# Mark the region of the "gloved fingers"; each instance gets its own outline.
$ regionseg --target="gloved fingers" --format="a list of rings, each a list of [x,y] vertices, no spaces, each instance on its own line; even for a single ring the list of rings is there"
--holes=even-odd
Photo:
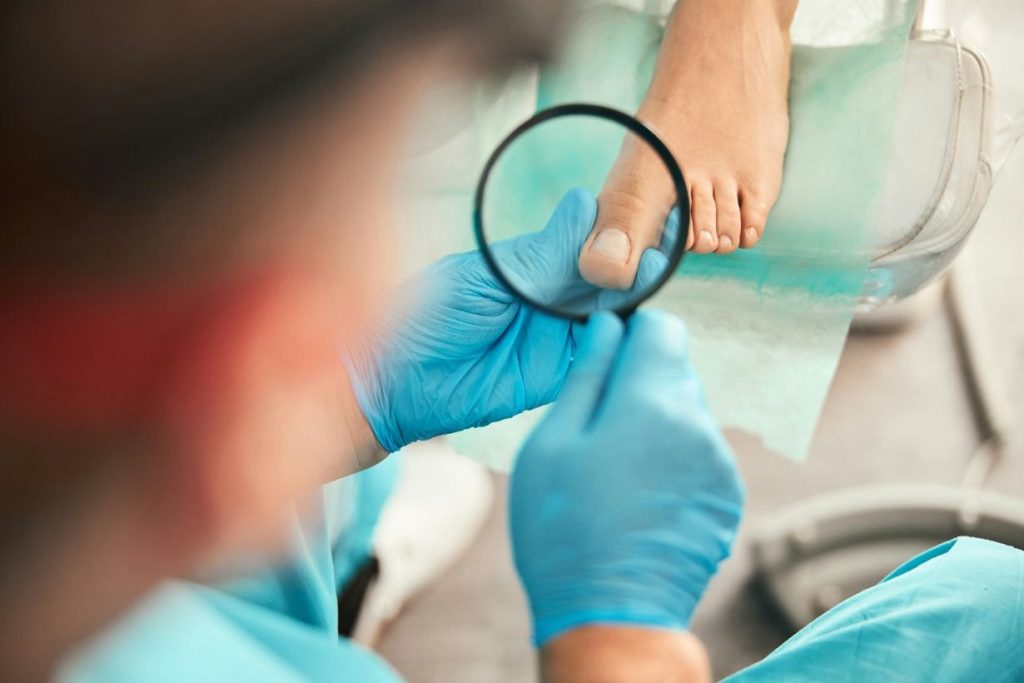
[[[597,219],[598,207],[597,199],[587,189],[577,188],[566,193],[553,213],[542,233],[550,246],[557,246],[561,252],[555,257],[562,273],[577,273],[577,264],[576,259]]]
[[[614,290],[600,290],[597,295],[598,299],[597,309],[612,310],[630,304],[637,304],[648,289],[661,277],[668,265],[668,257],[660,250],[653,248],[646,250],[638,268],[636,281],[632,289],[626,292]]]
[[[598,407],[595,419],[600,420],[605,416],[636,411],[638,402],[676,407],[685,399],[688,390],[693,390],[699,397],[699,388],[688,362],[688,340],[685,326],[679,318],[662,312],[646,310],[635,313],[630,320],[615,367],[611,371],[602,404]]]
[[[633,289],[634,296],[639,296],[645,293],[663,274],[668,265],[668,257],[661,251],[657,249],[648,249],[641,260],[638,270],[637,279]]]
[[[682,235],[682,224],[680,218],[679,208],[675,207],[670,213],[666,221],[661,243],[661,250],[667,257],[671,255],[677,243],[680,238],[686,239],[686,235]],[[687,220],[687,231],[689,228],[689,220]]]
[[[559,203],[543,230],[491,245],[492,252],[503,274],[515,287],[539,302],[554,304],[574,298],[593,288],[580,277],[577,268],[577,261],[580,250],[596,219],[598,203],[591,193],[581,189],[575,189],[567,193]]]
[[[597,216],[597,200],[588,190],[574,189],[567,193],[556,209],[532,250],[537,280],[547,292],[546,297],[539,300],[545,303],[567,305],[575,299],[589,295],[594,291],[593,287],[582,279],[577,268],[577,260],[584,243],[593,226]]]
[[[573,331],[577,346],[575,357],[561,393],[545,418],[545,424],[556,424],[561,431],[582,430],[589,424],[603,392],[609,373],[613,366],[624,335],[624,325],[618,317],[610,313],[602,312],[593,315],[585,326],[576,326]]]
[[[490,244],[501,266],[507,264],[510,269],[531,277],[543,276],[548,279],[555,275],[560,281],[577,272],[576,258],[596,219],[597,203],[593,195],[584,189],[575,189],[566,193],[552,213],[546,225],[540,230],[523,234],[514,238]]]
[[[517,344],[518,364],[524,385],[535,388],[532,398],[528,398],[524,407],[528,410],[551,403],[558,396],[565,381],[575,353],[576,341],[572,322],[536,312],[530,311],[523,316],[527,326],[520,337],[521,343]]]

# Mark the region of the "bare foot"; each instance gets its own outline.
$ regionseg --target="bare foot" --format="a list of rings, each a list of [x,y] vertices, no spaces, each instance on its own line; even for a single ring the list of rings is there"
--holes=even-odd
[[[789,125],[787,98],[791,50],[789,30],[797,0],[680,0],[671,18],[653,82],[638,115],[665,141],[685,171],[691,202],[691,231],[687,247],[698,253],[724,253],[757,245],[780,190]],[[676,200],[668,176],[656,156],[641,143],[626,143],[603,188],[595,228],[580,254],[580,271],[587,280],[602,287],[630,288],[644,250],[659,245],[667,214]]]

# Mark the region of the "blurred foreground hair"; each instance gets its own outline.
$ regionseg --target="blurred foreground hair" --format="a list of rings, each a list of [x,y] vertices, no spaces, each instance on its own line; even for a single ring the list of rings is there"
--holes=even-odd
[[[490,73],[546,58],[565,13],[559,0],[177,0],[170,2],[127,0],[15,0],[0,7],[0,179],[0,211],[5,216],[0,232],[0,271],[15,272],[41,255],[60,270],[75,271],[77,259],[88,264],[88,252],[118,251],[127,246],[125,235],[99,235],[114,221],[100,218],[101,226],[72,226],[74,208],[62,213],[61,204],[76,207],[98,198],[119,208],[174,188],[176,181],[190,181],[218,159],[226,145],[267,120],[286,121],[294,107],[328,86],[355,84],[381,62],[417,46],[444,40],[455,44],[466,54],[469,68]],[[150,226],[131,225],[132,230],[147,230]]]

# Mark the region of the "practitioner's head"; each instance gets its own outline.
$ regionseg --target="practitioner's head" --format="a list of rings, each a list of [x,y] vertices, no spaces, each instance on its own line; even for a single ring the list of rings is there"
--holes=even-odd
[[[188,0],[173,2],[39,0],[9,3],[0,12],[0,213],[0,371],[0,526],[6,546],[0,565],[0,662],[11,652],[37,664],[107,619],[163,574],[190,572],[225,547],[246,549],[274,535],[290,500],[316,483],[346,443],[346,426],[336,413],[340,349],[376,304],[388,274],[392,174],[412,104],[432,80],[453,67],[493,67],[539,56],[546,47],[554,3],[543,0]]]

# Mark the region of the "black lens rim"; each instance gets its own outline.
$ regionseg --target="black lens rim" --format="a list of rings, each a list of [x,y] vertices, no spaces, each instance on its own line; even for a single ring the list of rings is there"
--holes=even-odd
[[[669,257],[668,267],[638,300],[611,310],[622,318],[627,318],[641,305],[660,290],[675,274],[683,260],[690,231],[690,202],[683,171],[666,145],[649,127],[631,115],[611,107],[587,103],[569,103],[541,110],[510,132],[491,154],[482,172],[475,191],[473,214],[474,234],[480,251],[491,272],[504,287],[532,307],[547,314],[576,322],[585,322],[590,316],[535,300],[514,286],[505,276],[498,264],[487,241],[482,213],[488,181],[498,161],[511,144],[532,128],[556,118],[572,116],[588,116],[613,121],[639,137],[655,151],[665,166],[672,180],[677,196],[676,207],[679,211],[681,230],[685,221],[685,232],[680,235]]]

